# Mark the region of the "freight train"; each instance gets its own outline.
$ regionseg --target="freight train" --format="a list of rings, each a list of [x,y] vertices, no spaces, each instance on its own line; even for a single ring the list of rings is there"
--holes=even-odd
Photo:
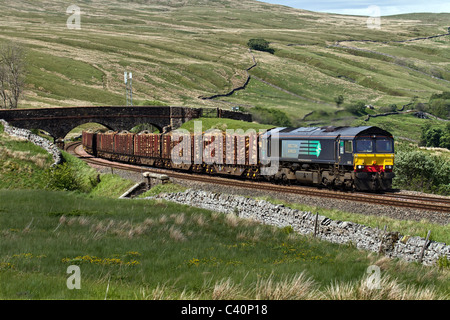
[[[161,168],[173,169],[215,175],[225,175],[253,179],[260,179],[287,184],[294,183],[324,187],[364,191],[389,191],[392,187],[394,156],[394,138],[389,132],[374,126],[348,127],[329,127],[275,128],[259,133],[250,130],[245,133],[231,130],[224,132],[212,131],[193,133],[174,131],[162,134],[144,132],[137,134],[126,132],[108,132],[104,133],[84,131],[82,135],[82,143],[85,150],[95,156],[112,160]]]

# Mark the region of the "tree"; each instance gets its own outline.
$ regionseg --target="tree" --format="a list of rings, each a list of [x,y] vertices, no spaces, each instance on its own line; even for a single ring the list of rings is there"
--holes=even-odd
[[[17,108],[19,99],[24,89],[26,71],[25,62],[25,50],[20,46],[13,43],[8,43],[0,47],[0,106],[3,108]]]
[[[438,147],[450,149],[450,123],[447,123],[445,128],[434,128],[427,122],[422,128],[421,139],[419,145],[429,147]]]
[[[440,147],[450,149],[450,122],[447,122],[445,129],[442,136],[441,135],[440,142]]]
[[[433,94],[430,98],[428,105],[427,111],[432,114],[438,117],[445,119],[449,119],[450,117],[450,92],[443,92],[439,94]]]
[[[440,139],[443,133],[441,129],[439,128],[432,128],[425,132],[426,146],[429,147],[440,147]]]
[[[450,101],[449,99],[443,100],[445,99],[438,99],[430,102],[429,107],[429,112],[436,116],[440,118],[446,119],[450,119]]]
[[[340,96],[335,97],[335,99],[334,99],[337,106],[338,107],[340,107],[344,102],[344,96],[342,95],[338,95]]]
[[[442,148],[446,148],[450,150],[450,133],[445,133],[440,139],[440,147]]]

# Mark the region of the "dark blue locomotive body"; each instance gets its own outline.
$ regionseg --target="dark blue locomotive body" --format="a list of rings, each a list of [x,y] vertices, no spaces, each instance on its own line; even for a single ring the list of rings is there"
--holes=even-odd
[[[280,168],[276,174],[271,178],[288,182],[298,181],[307,184],[330,186],[343,186],[349,188],[355,188],[359,190],[387,190],[391,188],[393,176],[394,144],[393,137],[389,132],[373,126],[363,126],[361,127],[316,127],[294,128],[278,128],[267,131],[261,138],[266,142],[267,150],[264,154],[268,163],[277,162]]]

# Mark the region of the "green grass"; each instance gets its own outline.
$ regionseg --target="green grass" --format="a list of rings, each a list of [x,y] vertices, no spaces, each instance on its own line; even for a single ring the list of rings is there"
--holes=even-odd
[[[104,174],[100,176],[101,182],[97,185],[90,191],[90,195],[94,197],[100,197],[117,198],[126,192],[130,188],[135,184],[134,182],[124,179],[117,175],[113,174]]]
[[[25,140],[12,139],[3,132],[3,128],[0,128],[0,189],[20,188],[25,189],[45,188],[47,183],[45,176],[45,169],[53,162],[51,156],[43,149]]]
[[[64,100],[81,101],[89,101],[89,105],[117,105],[124,104],[122,95],[108,92],[102,89],[95,88],[82,84],[77,84],[67,79],[58,77],[50,72],[42,72],[37,70],[30,66],[30,73],[27,78],[27,84],[29,87],[37,89],[37,95],[42,98],[60,100],[64,107],[68,103]],[[64,72],[62,69],[60,72]]]
[[[27,54],[27,63],[31,66],[38,67],[44,69],[49,73],[53,73],[57,77],[63,75],[78,82],[86,84],[94,84],[101,85],[104,73],[89,64],[73,59],[48,55],[35,50],[30,50]]]
[[[258,296],[275,297],[270,293],[274,286],[288,279],[286,291],[300,273],[312,281],[309,294],[319,291],[324,299],[330,294],[331,283],[350,284],[354,287],[365,277],[367,267],[374,263],[381,264],[384,278],[409,285],[418,293],[425,287],[433,289],[433,298],[446,296],[449,283],[445,271],[392,261],[388,262],[346,245],[335,245],[286,232],[280,229],[203,210],[157,201],[135,200],[114,200],[103,198],[93,198],[73,193],[34,190],[29,192],[0,190],[0,232],[2,239],[0,246],[0,298],[7,299],[103,299],[109,282],[108,299],[153,299],[158,291],[163,299],[174,299],[182,297],[208,299],[218,295],[217,287],[225,282],[234,284],[228,292],[222,293],[222,298],[254,298]],[[81,267],[81,290],[66,289],[67,267],[75,263]],[[254,288],[259,282],[259,292]]]
[[[155,186],[154,186],[148,191],[138,196],[138,198],[143,198],[148,197],[155,196],[161,193],[167,193],[184,192],[187,188],[183,187],[180,185],[170,182],[169,183],[163,184],[159,184]]]

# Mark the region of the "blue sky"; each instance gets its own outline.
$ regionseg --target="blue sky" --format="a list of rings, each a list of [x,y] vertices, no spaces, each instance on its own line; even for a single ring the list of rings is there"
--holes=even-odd
[[[423,12],[432,12],[436,13],[443,12],[450,12],[450,0],[391,0],[365,0],[361,1],[355,0],[340,1],[324,0],[262,0],[265,2],[284,5],[296,8],[314,11],[344,14],[364,15],[366,16],[373,15],[373,11],[368,8],[375,5],[379,7],[381,16],[406,13]]]

